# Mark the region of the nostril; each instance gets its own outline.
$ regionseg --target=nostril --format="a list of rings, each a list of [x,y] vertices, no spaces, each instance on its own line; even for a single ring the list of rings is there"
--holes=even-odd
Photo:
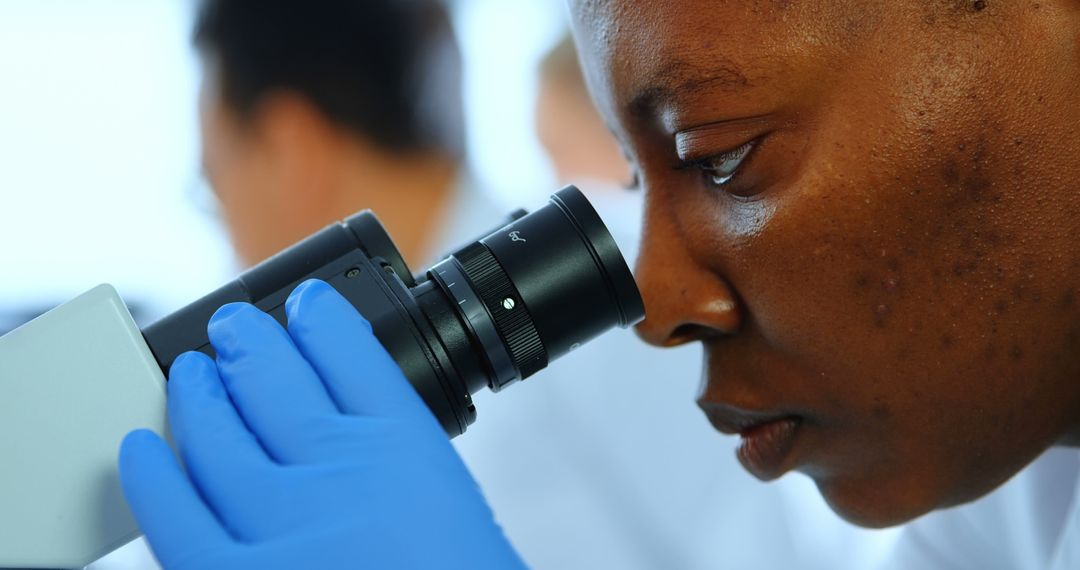
[[[700,341],[708,338],[714,335],[717,331],[701,325],[691,323],[678,326],[672,332],[664,343],[665,346],[676,346],[692,342]]]
[[[672,347],[705,340],[721,335],[731,334],[733,327],[704,324],[685,320],[675,326],[675,323],[666,323],[660,320],[651,320],[647,319],[635,327],[635,331],[640,338],[649,344],[660,347]]]

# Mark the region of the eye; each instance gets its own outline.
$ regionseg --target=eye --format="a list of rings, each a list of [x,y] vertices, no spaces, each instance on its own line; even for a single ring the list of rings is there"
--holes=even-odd
[[[699,169],[705,177],[707,182],[716,187],[724,187],[735,178],[742,164],[753,149],[755,142],[749,142],[737,148],[717,155],[699,159],[687,161],[680,165],[679,169]]]

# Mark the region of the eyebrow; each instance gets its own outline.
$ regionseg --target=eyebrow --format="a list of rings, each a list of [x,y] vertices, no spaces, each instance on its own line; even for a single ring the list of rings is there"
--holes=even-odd
[[[684,93],[698,93],[717,90],[725,92],[737,92],[750,86],[750,82],[738,67],[731,62],[726,60],[705,70],[701,70],[683,60],[674,62],[667,68],[649,78],[630,100],[629,109],[636,116],[649,116],[657,108],[670,102],[676,95]]]

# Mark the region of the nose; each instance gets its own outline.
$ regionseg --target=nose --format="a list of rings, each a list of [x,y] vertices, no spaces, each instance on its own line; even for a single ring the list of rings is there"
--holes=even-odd
[[[636,333],[645,341],[655,346],[670,347],[723,335],[735,334],[741,323],[741,310],[736,296],[726,279],[696,261],[690,250],[688,241],[694,236],[683,237],[683,232],[675,231],[670,221],[647,216],[635,274],[646,306],[646,319],[636,327]]]

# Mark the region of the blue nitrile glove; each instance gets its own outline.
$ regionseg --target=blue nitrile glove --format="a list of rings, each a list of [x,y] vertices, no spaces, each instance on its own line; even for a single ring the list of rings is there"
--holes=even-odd
[[[121,481],[129,504],[160,563],[166,570],[245,569],[433,568],[516,569],[525,567],[505,538],[477,486],[438,423],[356,310],[326,283],[311,280],[297,288],[287,302],[288,333],[266,314],[247,304],[227,304],[209,321],[209,337],[218,355],[217,363],[202,354],[186,353],[171,367],[168,404],[172,432],[187,470],[181,469],[168,445],[150,431],[129,433],[120,450]]]

